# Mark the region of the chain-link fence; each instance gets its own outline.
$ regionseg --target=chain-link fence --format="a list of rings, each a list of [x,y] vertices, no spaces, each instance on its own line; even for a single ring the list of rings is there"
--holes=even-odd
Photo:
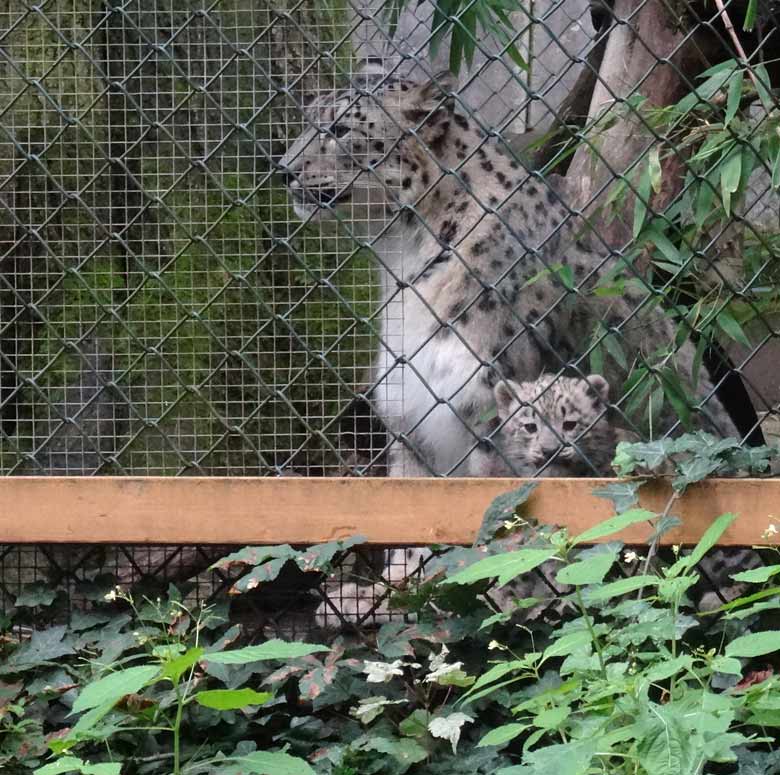
[[[670,4],[661,0],[540,0],[505,4],[337,0],[267,4],[227,0],[175,3],[170,0],[12,0],[0,10],[0,472],[4,475],[222,475],[299,476],[606,475],[617,443],[698,428],[758,445],[777,436],[777,262],[780,227],[780,116],[773,86],[778,82],[778,9],[774,1]],[[54,550],[8,547],[5,556],[21,580],[47,556],[64,581],[81,562],[75,549],[64,564]],[[154,550],[165,567],[187,566],[198,549]],[[117,547],[108,563],[136,567],[134,550]],[[166,577],[151,558],[140,575]]]

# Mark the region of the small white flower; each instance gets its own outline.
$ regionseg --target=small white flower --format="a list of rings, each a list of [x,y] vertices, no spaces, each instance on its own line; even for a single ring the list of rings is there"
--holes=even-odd
[[[680,545],[673,545],[672,548],[673,553],[675,556],[679,555],[680,549]]]
[[[495,640],[491,640],[488,646],[488,650],[505,650],[506,647],[501,644]]]
[[[767,527],[762,534],[763,539],[767,540],[778,534],[778,528],[774,523],[770,523]]]
[[[105,596],[104,594],[104,600],[108,602],[113,602],[122,597],[122,591],[120,586],[116,586],[109,591]]]
[[[396,660],[392,663],[365,661],[363,672],[367,675],[367,682],[374,683],[387,683],[395,676],[403,676],[403,662],[400,660]]]
[[[638,557],[637,553],[633,550],[629,550],[624,553],[624,563],[633,563],[637,561]]]

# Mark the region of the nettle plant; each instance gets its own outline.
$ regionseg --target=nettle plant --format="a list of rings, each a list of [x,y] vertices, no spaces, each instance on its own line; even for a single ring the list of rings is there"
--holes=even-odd
[[[615,516],[578,535],[535,523],[528,512],[533,483],[495,499],[473,547],[436,547],[421,581],[389,591],[398,618],[322,645],[273,641],[240,647],[241,628],[228,623],[228,604],[190,609],[172,588],[166,600],[138,601],[122,590],[103,591],[92,612],[74,615],[71,626],[32,632],[21,644],[5,639],[0,690],[0,764],[3,772],[166,775],[173,773],[300,775],[451,775],[461,773],[492,775],[697,775],[701,774],[770,775],[780,770],[775,738],[780,722],[780,681],[772,668],[780,647],[777,547],[764,548],[766,566],[735,572],[731,580],[740,594],[712,611],[698,612],[699,570],[735,515],[720,515],[693,549],[660,549],[660,538],[675,524],[674,503],[689,485],[709,475],[765,472],[775,450],[745,450],[699,433],[669,441],[620,446],[615,463],[625,475],[662,469],[674,485],[668,506],[658,514],[639,507],[640,478],[605,485],[595,492],[615,504]],[[217,563],[243,572],[232,590],[232,599],[263,591],[290,562],[323,580],[359,538],[298,551],[290,547],[249,547]],[[614,536],[625,527],[648,524],[648,540],[641,549],[624,547]],[[772,544],[778,529],[772,523],[756,528],[756,540]],[[27,594],[23,605],[48,605],[47,601]],[[534,581],[535,572],[544,569],[551,586]]]

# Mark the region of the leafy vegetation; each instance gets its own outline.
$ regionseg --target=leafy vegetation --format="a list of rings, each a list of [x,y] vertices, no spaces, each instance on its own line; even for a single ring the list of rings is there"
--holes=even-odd
[[[244,642],[240,626],[230,624],[228,601],[194,607],[173,587],[165,600],[134,599],[132,592],[104,588],[89,611],[73,613],[70,626],[11,629],[54,604],[56,597],[39,585],[20,594],[3,638],[0,692],[0,766],[3,772],[166,775],[176,773],[299,775],[537,774],[690,775],[727,772],[739,775],[772,775],[780,765],[774,730],[779,726],[780,682],[770,666],[778,651],[777,612],[780,606],[778,549],[767,549],[767,565],[735,572],[729,582],[742,594],[706,614],[697,610],[700,565],[737,517],[721,514],[691,551],[656,552],[661,537],[678,523],[669,509],[657,514],[638,506],[642,478],[601,487],[596,493],[615,503],[615,516],[580,534],[534,523],[527,500],[533,485],[501,496],[488,509],[477,544],[471,548],[437,547],[419,584],[399,587],[391,600],[398,617],[356,637],[337,637],[329,646],[274,640],[253,644]],[[776,453],[768,448],[744,454],[735,445],[694,434],[674,441],[621,446],[616,463],[625,473],[665,468],[676,482],[672,501],[689,485],[713,472],[763,471]],[[233,600],[276,579],[286,562],[324,578],[360,538],[297,551],[289,547],[247,547],[217,564],[243,572],[231,591]],[[646,525],[648,542],[641,550],[624,548],[618,533]],[[555,586],[533,581],[542,570]],[[773,540],[778,528],[769,524],[763,538]]]

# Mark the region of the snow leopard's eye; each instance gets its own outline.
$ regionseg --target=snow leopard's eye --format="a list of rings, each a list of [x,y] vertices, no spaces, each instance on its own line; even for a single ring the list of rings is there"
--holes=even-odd
[[[537,425],[534,423],[527,423],[523,426],[525,430],[525,431],[531,434],[536,433],[537,431]]]
[[[351,130],[349,127],[341,124],[334,124],[329,127],[328,132],[332,135],[337,138],[341,138],[348,134]]]
[[[573,432],[577,426],[577,422],[569,420],[570,421],[564,421],[562,427],[564,432]]]

